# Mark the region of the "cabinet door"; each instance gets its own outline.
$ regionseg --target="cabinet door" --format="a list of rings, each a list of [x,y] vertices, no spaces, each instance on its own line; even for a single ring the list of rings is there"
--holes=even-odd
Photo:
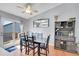
[[[76,24],[75,27],[75,31],[76,43],[79,43],[79,20],[78,22],[79,19],[78,19],[75,24]]]
[[[55,44],[56,48],[60,48],[60,41],[58,40],[56,40]]]
[[[67,51],[74,52],[76,51],[76,47],[74,42],[67,42]]]

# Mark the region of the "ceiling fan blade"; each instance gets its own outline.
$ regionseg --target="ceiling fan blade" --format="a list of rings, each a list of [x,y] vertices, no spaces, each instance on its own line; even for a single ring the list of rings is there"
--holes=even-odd
[[[22,11],[22,13],[25,13],[25,11]]]
[[[16,6],[19,8],[24,9],[24,7],[20,6]]]
[[[36,10],[32,10],[36,13],[39,11]]]

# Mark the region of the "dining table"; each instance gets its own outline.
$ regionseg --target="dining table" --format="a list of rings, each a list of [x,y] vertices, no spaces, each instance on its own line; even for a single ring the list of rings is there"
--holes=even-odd
[[[46,42],[43,40],[39,40],[37,39],[32,42],[32,40],[26,40],[27,42],[31,42],[38,45],[38,55],[39,57],[41,52],[40,51],[40,46],[43,42],[44,43]]]

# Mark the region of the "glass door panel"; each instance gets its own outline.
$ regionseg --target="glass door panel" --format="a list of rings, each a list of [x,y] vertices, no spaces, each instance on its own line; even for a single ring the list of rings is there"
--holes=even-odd
[[[3,17],[1,17],[0,20],[0,47],[6,48],[16,45],[17,41],[16,39],[18,39],[18,35],[21,31],[22,33],[22,26],[20,22],[21,21],[18,21],[11,19]],[[19,41],[18,40],[18,42],[19,42]]]
[[[3,32],[2,31],[3,37],[3,44],[4,48],[6,48],[12,46],[14,44],[13,41],[13,26],[14,22],[7,18],[3,18],[2,16],[1,21]]]

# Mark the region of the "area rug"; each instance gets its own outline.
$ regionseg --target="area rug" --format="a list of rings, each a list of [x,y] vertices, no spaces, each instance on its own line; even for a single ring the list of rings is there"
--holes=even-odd
[[[16,48],[15,46],[12,46],[5,49],[6,50],[9,52],[11,52],[17,49]]]

